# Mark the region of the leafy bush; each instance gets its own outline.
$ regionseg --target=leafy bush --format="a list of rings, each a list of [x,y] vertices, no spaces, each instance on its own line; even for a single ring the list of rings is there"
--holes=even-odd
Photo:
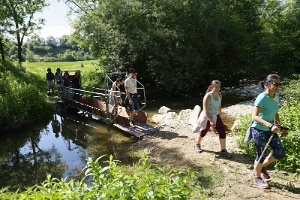
[[[50,175],[46,178],[48,179],[40,185],[36,185],[27,189],[26,191],[6,192],[9,188],[0,189],[0,198],[3,199],[187,199],[191,197],[204,200],[205,196],[202,192],[202,188],[194,183],[195,172],[188,170],[179,171],[174,169],[168,171],[164,168],[162,168],[157,165],[149,164],[148,158],[144,156],[139,163],[129,168],[124,166],[118,165],[119,161],[114,160],[111,155],[109,161],[100,164],[101,157],[94,161],[90,158],[85,169],[85,176],[82,180],[75,182],[73,179],[68,182],[63,179],[52,179]],[[92,178],[92,183],[87,183],[90,179],[88,178]]]
[[[45,87],[45,83],[37,76],[30,73],[26,73],[25,69],[18,67],[16,67],[10,63],[6,62],[1,64],[4,70],[0,72],[0,89],[0,126],[1,132],[6,131],[12,128],[18,128],[24,125],[29,122],[33,122],[37,120],[41,120],[44,116],[49,116],[52,111],[50,105],[46,102],[45,98],[40,91],[43,91]]]

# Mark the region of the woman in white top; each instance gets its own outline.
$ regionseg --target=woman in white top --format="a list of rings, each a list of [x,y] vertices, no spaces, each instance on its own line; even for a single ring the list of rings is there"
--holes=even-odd
[[[221,112],[221,104],[222,96],[220,92],[220,88],[221,82],[217,80],[213,80],[209,86],[203,99],[203,110],[201,113],[199,118],[200,122],[200,131],[199,133],[198,140],[195,146],[198,153],[202,152],[201,146],[201,142],[208,131],[209,131],[210,127],[212,127],[215,132],[219,135],[221,150],[221,155],[223,155],[227,157],[232,157],[232,154],[227,151],[226,146],[226,134],[224,125],[222,120],[220,116]]]
[[[113,83],[111,91],[110,99],[110,103],[111,105],[116,107],[120,104],[122,104],[121,92],[119,87],[124,84],[125,79],[123,78],[116,78],[118,79],[114,82]]]

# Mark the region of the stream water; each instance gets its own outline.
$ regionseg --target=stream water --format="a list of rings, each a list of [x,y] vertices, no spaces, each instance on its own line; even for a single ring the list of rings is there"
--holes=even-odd
[[[49,120],[25,127],[20,130],[12,132],[1,137],[0,144],[0,176],[1,178],[0,187],[10,186],[12,190],[19,187],[30,186],[45,180],[47,175],[50,174],[54,177],[61,178],[80,178],[80,172],[85,165],[89,157],[95,159],[103,155],[113,155],[115,159],[119,160],[124,164],[130,164],[134,162],[136,158],[136,152],[131,142],[129,134],[123,132],[112,126],[109,132],[106,124],[100,120],[94,117],[90,119],[78,111],[70,110],[64,115],[56,113]],[[159,108],[164,105],[177,112],[183,109],[193,109],[196,104],[201,105],[202,103],[196,99],[184,100],[172,100],[169,99],[157,101],[151,100],[147,102],[147,106],[144,111],[148,113],[148,120],[155,114],[156,114]],[[235,95],[224,99],[231,103],[222,102],[226,106],[246,100]]]

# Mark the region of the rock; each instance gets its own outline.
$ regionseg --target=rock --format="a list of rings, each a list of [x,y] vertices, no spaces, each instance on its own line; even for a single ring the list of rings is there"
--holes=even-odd
[[[159,114],[153,115],[150,121],[158,124],[164,123],[168,124],[165,122],[172,120],[173,120],[178,117],[177,113],[173,112],[169,112],[164,114]]]
[[[159,114],[165,114],[171,110],[171,109],[165,106],[162,106],[158,111]]]
[[[192,124],[191,125],[195,123],[198,118],[201,111],[201,107],[198,105],[196,105],[193,110],[190,114],[190,118],[189,119],[188,124]]]
[[[187,122],[189,118],[189,117],[191,114],[192,110],[191,109],[188,109],[180,111],[178,118],[178,120],[183,120],[181,121]]]

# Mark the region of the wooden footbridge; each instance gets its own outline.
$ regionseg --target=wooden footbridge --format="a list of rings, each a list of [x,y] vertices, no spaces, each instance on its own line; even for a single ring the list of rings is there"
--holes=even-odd
[[[104,120],[107,124],[111,124],[116,127],[134,136],[139,137],[157,132],[159,129],[148,124],[147,123],[147,113],[141,111],[146,105],[146,98],[144,94],[144,100],[141,105],[143,105],[140,111],[136,111],[133,118],[135,122],[135,126],[131,127],[129,122],[130,110],[126,108],[121,105],[115,106],[110,104],[111,86],[113,82],[109,75],[112,75],[116,73],[106,74],[105,81],[105,87],[104,89],[92,87],[88,87],[84,90],[80,89],[76,89],[69,87],[62,87],[61,97],[66,108],[71,107],[89,114],[90,115],[94,115]],[[138,90],[142,90],[145,95],[145,93],[144,86],[139,82],[137,83],[142,87],[138,87]],[[123,93],[122,92],[120,98],[125,99],[121,96],[126,94]],[[116,72],[119,74],[124,74],[121,72]]]

